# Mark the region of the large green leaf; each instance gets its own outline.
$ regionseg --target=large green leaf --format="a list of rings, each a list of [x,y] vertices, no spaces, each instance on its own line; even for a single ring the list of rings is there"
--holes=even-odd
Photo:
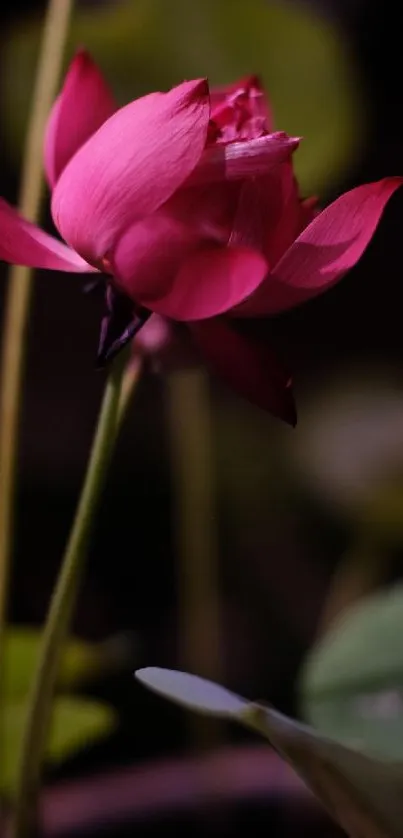
[[[376,754],[403,760],[403,586],[399,585],[392,589],[366,598],[343,614],[329,631],[310,651],[303,669],[300,684],[302,704],[306,716],[319,730],[340,740],[354,743]]]
[[[355,74],[345,35],[312,11],[297,5],[265,0],[171,0],[127,0],[99,8],[79,9],[74,16],[69,46],[69,54],[79,44],[85,44],[94,54],[110,79],[121,102],[129,100],[154,88],[164,88],[185,78],[208,75],[213,84],[228,82],[246,73],[260,73],[273,100],[276,127],[305,138],[295,160],[304,193],[320,191],[343,172],[357,152],[358,138],[363,135],[361,101]],[[10,151],[21,149],[39,40],[39,22],[22,21],[8,36],[4,46],[3,69],[1,80],[2,124],[9,142]]]
[[[56,700],[52,725],[47,751],[47,758],[50,763],[57,763],[81,749],[91,744],[111,731],[116,723],[115,715],[112,709],[100,703],[84,699],[60,698]],[[24,702],[6,705],[5,718],[5,753],[1,754],[0,775],[0,791],[10,797],[14,795],[26,706]]]
[[[136,673],[138,680],[151,689],[189,709],[220,716],[239,722],[262,734],[290,763],[316,794],[333,816],[354,838],[401,838],[403,817],[403,763],[394,763],[372,758],[352,748],[348,748],[319,734],[312,729],[296,722],[268,707],[251,703],[229,691],[203,679],[184,673],[149,667]]]

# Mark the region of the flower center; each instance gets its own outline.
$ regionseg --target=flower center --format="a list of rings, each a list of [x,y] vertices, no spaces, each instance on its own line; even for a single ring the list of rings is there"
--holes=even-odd
[[[254,139],[269,134],[268,116],[264,94],[260,87],[258,79],[252,77],[237,85],[237,87],[218,98],[217,103],[213,105],[208,135],[208,142],[215,143],[226,143],[236,141]]]

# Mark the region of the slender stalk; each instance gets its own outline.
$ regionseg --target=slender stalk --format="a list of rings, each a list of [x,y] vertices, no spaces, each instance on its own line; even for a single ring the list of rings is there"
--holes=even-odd
[[[125,373],[123,378],[120,398],[117,415],[117,426],[119,428],[125,417],[126,413],[128,407],[135,389],[136,389],[142,370],[143,365],[141,357],[132,357],[126,367]]]
[[[25,362],[28,316],[31,294],[31,271],[26,268],[13,266],[11,270],[4,318],[3,343],[0,374],[1,378],[0,402],[1,408],[0,437],[0,752],[1,748],[1,701],[2,685],[1,668],[6,620],[9,570],[12,548],[15,488],[16,488],[17,453],[23,377]],[[46,119],[56,92],[73,0],[50,0],[45,21],[24,156],[19,205],[24,215],[35,222],[39,214],[42,189],[42,145]]]
[[[121,396],[123,375],[126,357],[125,353],[115,363],[107,382],[83,487],[73,525],[52,599],[44,631],[39,661],[29,702],[20,763],[15,814],[12,833],[13,838],[26,838],[31,835],[36,813],[36,806],[44,754],[51,715],[52,703],[61,653],[67,637],[87,554],[92,527],[99,503],[118,430],[117,420]]]
[[[213,486],[211,423],[208,383],[204,372],[199,369],[174,372],[169,379],[169,415],[170,443],[173,475],[178,569],[178,603],[180,663],[184,668],[210,679],[220,681],[223,677],[223,666],[221,642],[220,609],[218,586],[218,557],[215,508]],[[196,746],[217,744],[218,726],[192,715],[190,719],[192,736]]]

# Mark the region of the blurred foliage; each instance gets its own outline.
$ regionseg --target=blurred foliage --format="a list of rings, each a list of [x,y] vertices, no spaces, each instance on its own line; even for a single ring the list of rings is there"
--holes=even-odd
[[[309,653],[302,672],[300,684],[300,694],[304,713],[311,723],[321,732],[337,739],[384,756],[403,760],[403,648],[402,644],[403,622],[403,585],[398,585],[392,589],[380,592],[364,599],[358,604],[344,612],[323,637],[316,644]]]
[[[114,712],[111,708],[98,702],[92,701],[82,698],[70,698],[65,697],[56,699],[54,707],[54,712],[46,754],[48,761],[55,763],[61,761],[76,751],[91,744],[107,734],[114,728],[116,721]],[[26,707],[26,702],[7,704],[5,714],[5,754],[2,754],[0,791],[8,797],[13,797],[15,790]]]
[[[319,505],[329,507],[351,520],[355,525],[382,540],[398,540],[403,537],[403,523],[401,502],[403,490],[403,397],[399,370],[356,368],[352,371],[341,370],[333,379],[328,377],[326,386],[305,400],[297,433],[290,438],[287,450],[288,467]]]
[[[402,544],[403,538],[403,467],[401,473],[396,475],[392,474],[385,485],[375,486],[372,496],[357,510],[356,517],[359,524],[369,538],[385,547],[392,547]]]
[[[41,632],[25,627],[17,627],[7,630],[4,665],[5,709],[5,753],[1,754],[0,771],[0,792],[8,796],[14,792],[26,708],[39,652]],[[116,723],[114,711],[98,702],[64,696],[56,699],[53,722],[46,756],[50,762],[58,762],[109,733]],[[112,647],[108,644],[91,644],[73,638],[66,646],[61,664],[58,686],[62,692],[72,692],[80,684],[110,668]]]
[[[305,138],[295,159],[303,193],[322,192],[342,176],[357,154],[364,133],[362,99],[345,35],[311,10],[292,4],[262,0],[170,0],[124,0],[104,6],[78,9],[72,27],[69,48],[70,55],[78,45],[84,45],[93,53],[112,85],[121,104],[153,89],[166,88],[186,78],[208,75],[212,84],[227,83],[247,73],[260,73],[273,102],[276,128]],[[5,40],[1,81],[2,119],[10,154],[21,152],[23,133],[26,126],[34,66],[39,44],[40,21],[24,19],[10,32]]]
[[[295,477],[309,491],[319,508],[329,507],[344,517],[351,525],[352,545],[337,566],[328,601],[342,611],[311,650],[304,665],[299,686],[302,705],[306,717],[323,733],[380,755],[403,760],[403,654],[400,637],[403,626],[403,586],[361,598],[370,587],[376,588],[387,577],[403,539],[403,400],[399,370],[396,375],[390,368],[362,368],[340,372],[307,401],[297,435],[292,438],[288,449],[290,471],[296,466]],[[349,599],[360,600],[350,607]]]
[[[4,685],[6,701],[18,701],[27,694],[31,684],[38,655],[41,636],[39,631],[26,627],[16,627],[7,631],[5,647],[4,674],[5,681]],[[102,671],[103,667],[103,658],[102,647],[98,644],[92,644],[74,639],[69,642],[64,652],[59,679],[59,687],[65,689],[71,689],[82,680],[88,680],[91,674]]]
[[[249,702],[243,698],[213,683],[186,673],[153,668],[138,671],[137,678],[145,685],[156,692],[188,709],[236,721],[261,734],[287,759],[334,817],[350,835],[372,838],[400,838],[403,813],[403,763],[393,763],[372,758],[354,748],[350,748],[338,743],[266,706]]]
[[[290,473],[284,466],[284,448],[292,432],[276,420],[229,393],[226,400],[221,399],[215,402],[213,415],[217,481],[220,500],[229,513],[235,537],[239,536],[239,530],[246,531],[257,526],[270,515],[270,509],[276,504],[276,516],[282,500],[286,497],[290,479]]]

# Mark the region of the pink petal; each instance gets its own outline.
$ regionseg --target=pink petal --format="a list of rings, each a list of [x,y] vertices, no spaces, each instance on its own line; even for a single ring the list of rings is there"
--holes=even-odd
[[[276,193],[276,209],[272,213],[272,224],[267,223],[265,234],[264,251],[271,265],[275,266],[283,255],[305,228],[313,216],[311,212],[300,199],[298,184],[294,174],[291,162],[287,162],[276,170],[266,179],[265,196],[265,206],[269,204],[271,193]]]
[[[189,179],[188,185],[196,185],[225,180],[244,179],[264,175],[271,171],[274,167],[288,160],[299,145],[300,138],[290,137],[282,131],[273,134],[239,142],[235,142],[224,145],[217,144],[210,146],[204,151],[199,163]]]
[[[303,222],[303,229],[315,219],[320,213],[322,211],[320,206],[318,196],[312,196],[305,199],[301,202],[301,207]]]
[[[251,315],[273,314],[293,307],[325,291],[342,278],[359,260],[372,238],[387,203],[398,187],[402,185],[403,178],[393,177],[358,187],[344,194],[314,218],[283,256],[262,285],[242,307],[242,314]]]
[[[237,184],[218,184],[206,188],[184,189],[178,191],[155,212],[141,221],[130,226],[120,238],[110,257],[111,271],[123,291],[136,301],[144,299],[156,301],[169,291],[183,263],[193,252],[207,246],[227,244],[233,221],[234,210],[239,189]]]
[[[243,244],[262,250],[270,265],[275,265],[305,226],[306,213],[299,198],[297,181],[294,176],[291,161],[287,161],[273,170],[270,174],[264,177],[246,180],[241,187],[233,228],[230,239],[230,244]]]
[[[214,318],[192,324],[191,329],[195,340],[212,369],[238,393],[252,403],[294,426],[296,422],[296,411],[292,391],[292,382],[289,375],[283,370],[271,348],[264,342],[241,335],[221,318]]]
[[[210,110],[208,87],[205,79],[183,83],[166,94],[154,93],[139,99],[116,112],[74,156],[63,172],[53,194],[52,209],[54,220],[63,237],[80,253],[91,262],[98,264],[116,244],[119,236],[128,226],[150,214],[169,198],[188,177],[198,162],[205,144]]]
[[[263,256],[255,251],[244,248],[214,248],[210,247],[196,252],[184,262],[170,288],[164,295],[157,299],[141,298],[139,302],[156,312],[173,319],[187,321],[208,318],[229,310],[250,294],[262,281],[267,271],[267,265]]]
[[[0,259],[10,263],[32,267],[43,268],[72,272],[93,272],[95,269],[89,265],[76,253],[68,247],[19,215],[17,211],[0,198]]]
[[[134,338],[133,345],[133,349],[145,355],[156,355],[169,345],[172,335],[172,330],[169,321],[155,314],[147,321]]]
[[[115,111],[116,107],[113,97],[101,73],[86,51],[79,51],[72,61],[61,92],[54,104],[50,114],[46,130],[44,152],[46,173],[49,185],[53,188],[61,173],[71,158],[78,150]]]

